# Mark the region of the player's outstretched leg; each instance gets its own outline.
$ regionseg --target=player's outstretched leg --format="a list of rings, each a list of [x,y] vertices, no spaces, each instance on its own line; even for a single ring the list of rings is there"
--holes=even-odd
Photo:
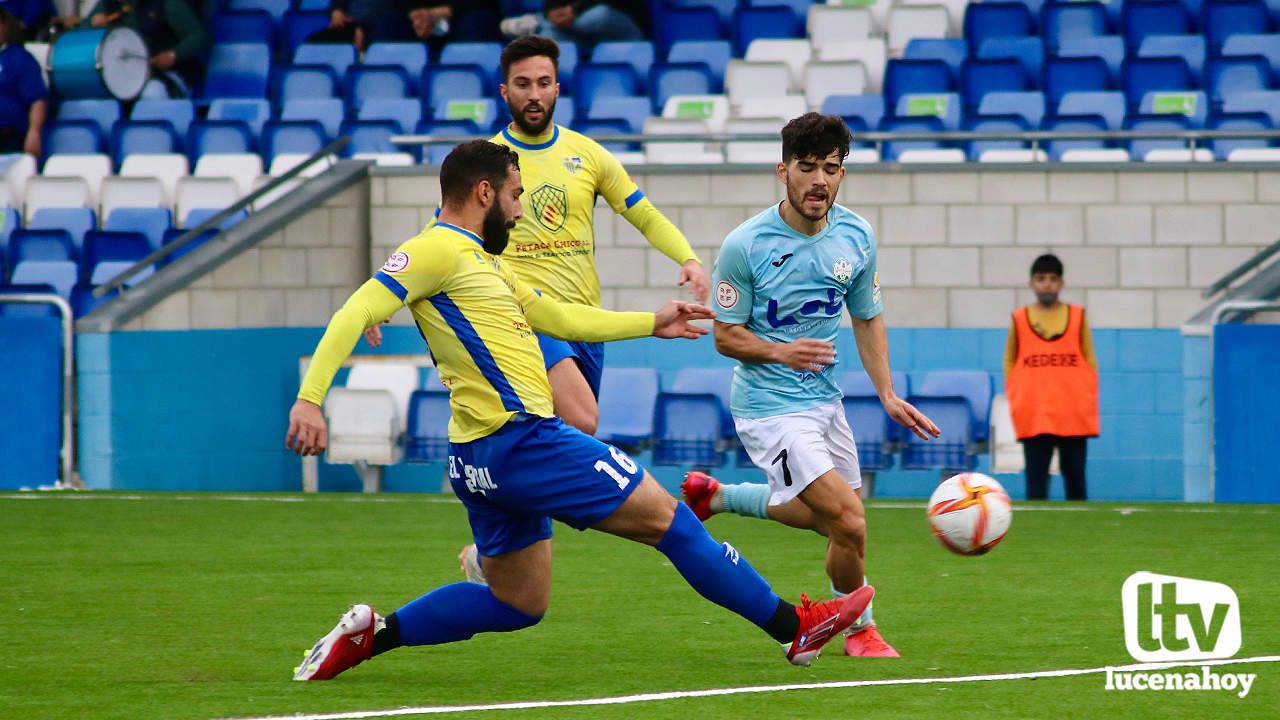
[[[295,669],[293,679],[297,681],[320,680],[330,679],[368,659],[372,654],[374,634],[385,625],[384,619],[368,605],[358,604],[350,607],[331,631],[317,641],[306,654],[300,666]]]

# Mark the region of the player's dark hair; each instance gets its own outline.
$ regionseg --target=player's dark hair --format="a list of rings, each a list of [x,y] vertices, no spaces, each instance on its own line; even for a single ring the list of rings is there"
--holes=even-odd
[[[1043,254],[1035,259],[1031,266],[1030,273],[1032,276],[1043,273],[1052,273],[1062,277],[1064,273],[1064,269],[1063,264],[1059,258],[1052,254]]]
[[[849,154],[851,135],[842,118],[835,115],[825,115],[815,112],[809,112],[788,122],[782,131],[783,163],[787,162],[793,158],[802,159],[811,157],[824,158],[838,150],[842,162]]]
[[[495,189],[500,189],[507,179],[509,168],[519,169],[518,155],[511,148],[484,140],[472,140],[457,145],[442,162],[440,173],[440,182],[443,202],[450,205],[461,205],[478,182],[488,180]]]
[[[517,62],[531,57],[544,56],[550,59],[558,79],[558,65],[560,50],[556,41],[544,36],[534,35],[528,35],[512,41],[505,47],[500,56],[500,60],[503,82],[508,78],[510,66]]]

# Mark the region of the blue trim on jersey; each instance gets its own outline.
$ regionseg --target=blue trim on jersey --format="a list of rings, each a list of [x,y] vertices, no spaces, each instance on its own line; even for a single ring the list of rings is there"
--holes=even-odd
[[[483,376],[497,392],[506,411],[526,412],[525,407],[475,329],[454,302],[443,292],[429,298],[431,304],[437,310],[470,355],[473,361]]]
[[[504,127],[501,134],[509,142],[516,147],[525,150],[540,150],[549,148],[557,141],[559,133],[559,127],[553,124],[553,132],[552,136],[548,141],[537,144],[531,144],[520,141],[510,134],[509,127]]]
[[[640,201],[644,199],[645,195],[639,188],[627,197],[624,202],[626,209],[629,209]]]
[[[378,281],[399,298],[403,302],[407,298],[408,291],[400,282],[383,271],[379,271],[374,275],[374,279]]]
[[[483,247],[483,240],[477,235],[466,229],[450,224],[451,223],[438,222],[436,226],[442,228],[449,229],[464,235]]]
[[[434,213],[433,217],[438,219],[441,213],[442,209],[440,206],[437,206],[434,211]]]

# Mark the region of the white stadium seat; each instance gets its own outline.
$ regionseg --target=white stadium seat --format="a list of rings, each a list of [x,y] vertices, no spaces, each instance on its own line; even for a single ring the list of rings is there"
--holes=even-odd
[[[852,148],[846,160],[846,164],[872,164],[880,162],[880,154],[878,150],[874,148]]]
[[[725,87],[731,105],[740,105],[747,97],[781,97],[792,93],[791,72],[786,63],[778,62],[753,62],[742,60],[730,60],[726,70]]]
[[[982,152],[979,156],[979,163],[1018,163],[1047,162],[1048,158],[1047,153],[1042,149],[989,149]]]
[[[241,196],[247,195],[253,190],[255,181],[263,174],[262,157],[256,153],[205,153],[197,162],[193,175],[197,177],[226,177],[234,180]]]
[[[72,207],[93,208],[88,183],[81,177],[56,177],[34,176],[27,180],[24,200],[25,210],[24,217],[29,219],[37,209],[47,207],[59,208]]]
[[[140,207],[144,208],[157,207],[170,208],[161,182],[158,178],[146,177],[127,177],[113,176],[104,179],[101,192],[100,205],[100,217],[104,220],[109,217],[112,210],[123,207],[134,208]]]
[[[9,207],[20,208],[25,192],[26,181],[38,172],[34,158],[24,153],[0,154],[0,207]]]
[[[864,39],[876,33],[878,29],[871,10],[865,7],[836,6],[815,4],[809,8],[806,21],[808,37],[816,49],[831,43]]]
[[[395,399],[390,393],[382,390],[364,390],[338,387],[331,389],[324,404],[325,413],[329,426],[329,438],[326,460],[331,463],[364,463],[381,466],[394,464],[399,461],[401,454]]]
[[[747,98],[733,115],[738,118],[780,118],[786,121],[802,115],[808,110],[804,97],[799,95],[790,96]]]
[[[388,167],[396,167],[413,166],[415,162],[414,158],[411,154],[403,152],[392,152],[390,153],[354,153],[351,159],[360,160],[372,160],[377,166]]]
[[[725,128],[726,134],[772,134],[778,139],[770,141],[730,141],[725,144],[725,155],[727,162],[742,164],[775,164],[781,161],[782,150],[780,132],[785,122],[777,118],[764,118],[744,119],[738,118],[727,121]]]
[[[1212,151],[1206,148],[1197,148],[1193,150],[1189,148],[1157,148],[1148,151],[1141,159],[1146,162],[1212,162],[1214,159]]]
[[[176,219],[179,225],[185,227],[189,211],[198,208],[225,208],[235,203],[240,197],[236,182],[228,178],[217,177],[213,178],[188,176],[178,179],[175,204],[176,212]]]
[[[178,153],[142,154],[134,153],[125,157],[118,175],[125,177],[150,177],[159,179],[165,192],[167,206],[175,204],[178,179],[189,174],[189,164],[186,156]]]
[[[47,177],[79,177],[85,180],[89,188],[91,206],[97,208],[103,178],[112,175],[112,162],[110,156],[103,154],[53,154],[46,159],[42,174]]]
[[[809,110],[820,111],[826,98],[831,95],[860,95],[866,92],[867,82],[866,69],[860,62],[854,61],[832,62],[815,61],[807,64],[804,69],[803,80],[804,97]]]
[[[859,61],[864,66],[867,78],[867,92],[877,94],[881,93],[881,83],[887,61],[887,53],[885,41],[879,37],[861,40],[833,43],[817,48],[816,58],[820,61]]]
[[[949,20],[949,35],[956,37],[963,37],[963,20],[968,0],[895,0],[895,5],[942,5],[947,9]],[[1033,14],[1037,11],[1033,9]]]
[[[355,389],[370,389],[387,391],[393,396],[397,410],[397,418],[402,420],[406,417],[410,396],[420,385],[420,373],[418,367],[412,364],[405,363],[355,362],[350,370],[345,387]]]
[[[944,38],[948,36],[950,20],[946,7],[939,5],[917,5],[905,6],[899,5],[890,9],[886,35],[888,52],[891,57],[897,57],[901,55],[909,40],[916,38]]]
[[[1226,159],[1230,162],[1280,162],[1280,148],[1269,148],[1238,148],[1231,151]]]
[[[916,163],[921,164],[944,163],[964,163],[966,158],[963,150],[956,148],[939,148],[937,149],[915,149],[902,151],[898,157],[898,162],[906,164]]]
[[[730,113],[728,98],[723,95],[673,95],[667,99],[662,111],[662,117],[673,119],[699,119],[705,121],[712,132],[721,132]]]
[[[800,87],[805,65],[813,58],[813,50],[808,40],[800,39],[756,39],[751,42],[746,51],[745,60],[755,62],[782,62],[788,65],[791,72],[791,86],[795,88]]]
[[[718,164],[724,161],[721,152],[710,150],[706,142],[688,141],[660,142],[651,140],[645,143],[644,154],[646,163],[691,164]],[[676,119],[656,117],[646,118],[644,135],[696,135],[709,133],[709,127],[705,121],[693,119]]]
[[[1127,150],[1118,148],[1110,149],[1078,148],[1064,151],[1060,158],[1060,162],[1078,162],[1082,163],[1097,162],[1127,162],[1131,159]]]
[[[308,153],[280,153],[274,157],[269,167],[267,174],[272,177],[277,177],[286,173],[310,157]],[[336,162],[336,158],[331,155],[317,161],[300,173],[300,177],[306,178],[315,176],[325,171]]]

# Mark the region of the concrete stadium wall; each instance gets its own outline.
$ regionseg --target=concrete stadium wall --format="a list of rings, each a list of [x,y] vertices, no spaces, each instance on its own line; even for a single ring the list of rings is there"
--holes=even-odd
[[[1184,382],[1184,357],[1203,372],[1175,328],[1200,307],[1199,290],[1273,240],[1280,223],[1280,178],[1264,171],[1173,168],[1086,170],[1060,167],[1046,170],[854,169],[843,185],[839,201],[867,217],[880,232],[880,266],[894,367],[914,373],[943,368],[983,368],[998,376],[1010,310],[1032,299],[1024,284],[1031,259],[1049,249],[1067,263],[1067,299],[1087,306],[1101,363],[1103,435],[1090,446],[1090,490],[1098,498],[1141,500],[1203,499],[1209,460],[1196,432],[1210,383],[1199,375]],[[81,336],[78,340],[82,474],[92,488],[297,489],[298,462],[282,448],[285,417],[297,383],[297,357],[311,352],[333,310],[391,251],[425,224],[439,199],[437,177],[419,172],[381,170],[164,301],[116,333]],[[655,169],[632,175],[643,190],[685,233],[709,267],[726,232],[781,197],[781,188],[767,168],[719,172]],[[649,309],[680,293],[674,286],[677,268],[602,204],[596,208],[597,252],[606,308]],[[652,365],[663,369],[722,362],[709,342],[669,344],[631,340],[608,348],[610,365]],[[902,496],[925,495],[937,477],[919,473],[889,473],[881,478],[881,492]],[[438,488],[438,468],[397,468],[387,476],[390,489]],[[402,312],[387,333],[389,352],[421,352],[421,341]],[[326,468],[320,484],[329,489],[358,488],[349,468]],[[1022,481],[1014,476],[1003,478],[1018,495]],[[669,486],[677,471],[657,472]]]

